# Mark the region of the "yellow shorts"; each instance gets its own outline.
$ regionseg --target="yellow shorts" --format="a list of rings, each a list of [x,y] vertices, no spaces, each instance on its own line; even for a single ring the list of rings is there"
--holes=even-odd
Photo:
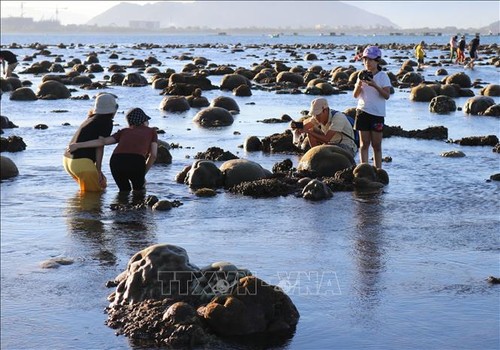
[[[69,174],[79,183],[80,189],[83,192],[99,192],[104,190],[106,186],[105,181],[103,182],[99,180],[99,173],[94,163],[91,159],[85,158],[78,159],[74,159],[63,156],[63,165],[65,170]]]

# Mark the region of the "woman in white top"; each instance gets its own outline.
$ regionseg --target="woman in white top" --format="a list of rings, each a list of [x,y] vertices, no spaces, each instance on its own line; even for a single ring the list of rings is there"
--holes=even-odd
[[[368,152],[371,144],[373,151],[374,164],[376,168],[382,168],[382,143],[384,120],[386,113],[386,101],[390,96],[391,83],[387,74],[383,72],[379,64],[381,57],[381,50],[376,46],[369,46],[364,50],[362,59],[365,69],[359,73],[353,94],[358,100],[354,129],[360,133],[360,146],[359,150],[361,163],[368,163]]]

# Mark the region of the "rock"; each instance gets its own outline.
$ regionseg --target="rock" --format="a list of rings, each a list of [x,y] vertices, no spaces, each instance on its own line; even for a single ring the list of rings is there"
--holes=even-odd
[[[198,309],[198,313],[216,333],[222,336],[244,335],[280,331],[292,331],[298,322],[299,317],[299,313],[289,297],[278,288],[268,284],[261,280],[253,276],[241,278],[237,288],[235,288],[231,295],[217,297],[205,306]]]
[[[242,85],[249,87],[251,87],[251,80],[246,77],[240,74],[232,73],[234,74],[228,74],[224,75],[221,81],[221,85],[220,86],[221,90],[230,90],[230,91],[237,88]]]
[[[12,92],[9,99],[15,101],[34,101],[38,99],[35,93],[31,88],[27,87],[21,87]]]
[[[433,98],[437,96],[437,94],[435,90],[431,87],[425,84],[419,84],[411,89],[410,96],[410,100],[420,102],[428,102],[432,100]]]
[[[234,111],[238,113],[239,113],[240,109],[238,105],[234,99],[228,96],[219,96],[215,98],[214,98],[210,104],[211,107],[216,107],[223,108],[229,111]]]
[[[470,77],[466,74],[462,72],[459,72],[445,78],[444,80],[446,84],[457,84],[462,88],[470,88],[472,85]]]
[[[167,211],[172,209],[173,207],[172,202],[171,202],[167,200],[161,200],[157,202],[152,206],[152,210],[157,211]]]
[[[334,176],[337,171],[345,169],[355,165],[355,162],[351,155],[343,149],[337,146],[331,145],[321,145],[312,148],[305,153],[301,158],[297,168],[300,171],[307,171],[315,173],[318,176]]]
[[[245,159],[235,159],[224,162],[219,168],[222,173],[224,181],[224,186],[228,188],[246,181],[253,181],[263,179],[272,175],[271,172],[265,169],[259,164],[255,162]]]
[[[481,89],[480,94],[486,96],[490,96],[496,97],[500,96],[500,85],[498,84],[490,84],[485,87]]]
[[[441,153],[442,158],[443,157],[447,157],[456,158],[465,157],[465,153],[464,153],[461,151],[447,151],[449,152],[445,152]]]
[[[304,187],[302,191],[302,195],[305,199],[314,201],[318,201],[327,199],[332,198],[333,194],[330,188],[323,183],[324,182],[314,179],[307,183]]]
[[[39,86],[36,96],[40,99],[66,99],[71,97],[71,93],[65,85],[57,81],[51,80],[43,83]]]
[[[119,283],[111,301],[112,305],[129,305],[149,299],[156,299],[173,298],[188,294],[188,283],[192,278],[192,272],[200,270],[190,263],[187,253],[182,247],[168,244],[158,244],[149,247],[135,254],[129,261],[127,265],[127,269],[114,279]]]
[[[191,108],[185,96],[165,96],[162,100],[159,106],[160,110],[171,112],[183,112],[187,111]]]
[[[490,97],[484,96],[477,96],[475,97],[469,98],[466,102],[463,108],[463,109],[466,114],[477,115],[484,113],[489,107],[495,105],[494,99]]]
[[[0,180],[3,180],[15,177],[19,175],[19,171],[16,165],[11,159],[4,156],[0,156]]]
[[[223,175],[219,168],[212,161],[204,160],[196,160],[186,174],[184,182],[191,188],[217,188],[223,186]]]
[[[221,107],[207,107],[197,113],[193,119],[193,121],[198,123],[204,127],[211,127],[228,126],[233,124],[234,118],[230,112],[226,109]]]
[[[450,97],[442,95],[439,95],[431,99],[429,106],[430,111],[434,113],[443,114],[448,114],[448,113],[456,111],[456,105],[454,100]]]
[[[248,152],[250,152],[261,151],[263,147],[262,144],[262,143],[258,137],[256,136],[250,136],[246,138],[244,144],[244,150]]]

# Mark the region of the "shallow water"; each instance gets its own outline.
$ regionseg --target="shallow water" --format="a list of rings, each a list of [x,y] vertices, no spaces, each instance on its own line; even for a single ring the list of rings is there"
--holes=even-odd
[[[182,148],[172,150],[173,164],[155,166],[148,175],[147,192],[163,199],[182,201],[183,205],[168,212],[116,212],[109,207],[119,199],[107,165],[114,146],[106,147],[103,167],[110,184],[104,195],[80,195],[74,182],[62,169],[62,152],[93,102],[69,100],[25,102],[10,101],[6,93],[1,100],[1,113],[20,127],[6,130],[2,136],[20,135],[28,146],[24,152],[1,154],[14,160],[21,175],[1,183],[1,347],[5,349],[112,349],[137,348],[105,325],[108,290],[104,284],[124,270],[129,258],[137,251],[155,243],[171,243],[187,249],[191,262],[201,267],[221,259],[246,268],[265,281],[283,287],[302,314],[293,338],[274,347],[278,349],[376,348],[397,349],[449,348],[460,349],[497,349],[500,339],[499,288],[484,281],[490,275],[499,276],[499,184],[487,181],[490,175],[500,172],[499,156],[488,147],[469,147],[443,142],[392,137],[384,140],[384,154],[394,160],[383,165],[390,177],[390,183],[380,194],[336,193],[331,200],[315,203],[291,196],[269,199],[253,199],[219,191],[214,198],[196,198],[185,185],[175,183],[175,175],[192,162],[195,154],[215,145],[270,169],[277,162],[289,157],[296,167],[299,158],[293,156],[244,152],[240,146],[248,135],[263,137],[285,130],[286,124],[264,124],[258,121],[287,114],[296,118],[314,97],[307,95],[282,95],[255,90],[251,97],[234,97],[242,110],[231,127],[207,130],[192,123],[196,109],[177,115],[157,110],[163,96],[149,86],[141,88],[113,87],[107,90],[119,96],[120,112],[114,120],[124,127],[123,111],[139,105],[153,118],[151,124],[165,131],[159,138],[169,143],[178,143]],[[248,68],[266,58],[290,59],[288,52],[267,46],[231,54],[230,49],[184,48],[137,50],[130,47],[135,43],[156,41],[158,37],[91,37],[9,36],[2,34],[2,43],[85,43],[77,49],[48,49],[68,60],[75,56],[83,60],[96,43],[120,43],[119,57],[157,57],[164,67],[180,71],[186,62],[172,59],[181,53],[206,57],[216,64],[228,63]],[[500,136],[499,118],[466,115],[460,111],[444,116],[429,113],[427,103],[409,102],[408,91],[397,89],[388,102],[386,124],[410,130],[436,125],[447,126],[450,139],[494,134]],[[320,61],[292,60],[289,65],[321,65],[327,69],[351,63],[334,58],[339,54],[317,50]],[[500,83],[499,69],[485,65],[468,72],[472,80]],[[269,37],[204,37],[202,42],[219,40],[225,44],[273,42]],[[356,105],[351,94],[327,97],[332,107],[342,110]],[[300,37],[281,39],[317,42],[340,39],[352,44],[366,43],[367,37],[308,38]],[[72,258],[75,263],[55,269],[40,269],[40,262],[56,257]],[[441,152],[461,149],[467,156],[463,158],[442,158]],[[103,67],[109,66],[109,48],[100,48],[98,56]],[[374,37],[372,42],[405,42],[414,38]],[[441,80],[433,74],[437,68],[427,67],[424,73],[427,80]],[[214,90],[203,93],[209,99],[231,93]],[[194,37],[169,38],[172,42],[195,43]],[[390,59],[388,69],[396,73],[401,63]],[[35,90],[42,77],[20,76],[33,82]],[[96,92],[77,89],[73,96],[87,94],[92,97]],[[41,122],[50,126],[45,131],[32,128]],[[263,348],[256,346],[228,345],[228,348]],[[445,66],[451,75],[462,67]],[[457,106],[463,106],[467,98],[456,98]],[[21,54],[33,54],[33,50],[23,47]],[[222,77],[210,77],[216,86]],[[438,51],[429,53],[434,58],[444,53]],[[425,38],[429,42],[448,38]],[[389,58],[400,51],[384,53]],[[95,74],[98,81],[107,72]]]

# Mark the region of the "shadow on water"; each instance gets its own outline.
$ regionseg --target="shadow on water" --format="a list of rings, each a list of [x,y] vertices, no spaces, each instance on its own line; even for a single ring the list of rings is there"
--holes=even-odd
[[[384,240],[385,232],[383,222],[384,218],[383,201],[383,192],[375,191],[377,192],[355,192],[355,211],[354,216],[356,224],[353,239],[353,254],[356,267],[353,282],[353,291],[356,295],[353,299],[353,314],[361,318],[356,320],[370,323],[378,318],[375,314],[377,306],[379,304],[384,285],[380,282],[381,276],[385,269],[384,252]]]

